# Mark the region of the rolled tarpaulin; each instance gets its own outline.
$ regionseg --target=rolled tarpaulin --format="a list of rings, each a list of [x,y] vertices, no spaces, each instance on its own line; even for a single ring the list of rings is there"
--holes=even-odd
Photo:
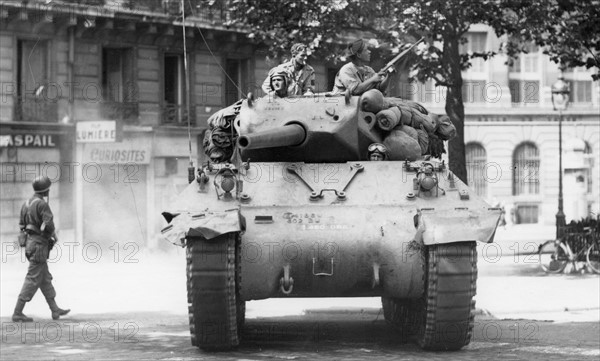
[[[371,112],[376,114],[383,109],[385,109],[384,104],[384,97],[382,93],[377,89],[370,89],[363,94],[360,99],[360,106],[363,111],[367,112]]]
[[[384,140],[384,144],[388,149],[388,155],[390,160],[403,160],[414,161],[421,158],[421,148],[418,141],[413,138],[404,131],[397,129],[391,131],[389,135]]]
[[[385,97],[383,101],[383,108],[386,109],[395,106],[402,106],[416,109],[424,114],[429,114],[426,108],[417,102],[396,97]]]
[[[418,135],[417,130],[409,126],[400,124],[393,129],[396,130],[400,130],[406,133],[413,138],[413,139],[418,140]]]
[[[378,123],[379,128],[385,131],[389,131],[393,129],[400,124],[402,113],[401,115],[400,109],[396,107],[393,107],[388,109],[379,111],[376,115],[377,125]]]

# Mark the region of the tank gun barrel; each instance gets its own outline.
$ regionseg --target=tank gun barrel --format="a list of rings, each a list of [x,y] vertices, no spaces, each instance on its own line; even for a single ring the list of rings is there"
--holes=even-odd
[[[238,140],[238,144],[241,149],[257,149],[299,145],[306,139],[306,131],[303,126],[296,124],[289,124],[282,127],[268,130],[260,132],[241,135]]]

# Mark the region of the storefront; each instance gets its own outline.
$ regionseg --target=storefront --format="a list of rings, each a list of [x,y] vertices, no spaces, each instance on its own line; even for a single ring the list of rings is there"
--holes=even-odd
[[[79,233],[83,243],[95,242],[103,247],[110,247],[116,244],[122,249],[128,245],[145,246],[149,239],[148,206],[152,197],[148,182],[152,179],[150,163],[152,158],[151,133],[125,133],[121,142],[87,143],[80,143],[78,147],[80,152],[81,175],[78,190],[79,198],[78,205],[81,209],[78,223]]]
[[[74,127],[69,125],[29,123],[12,124],[0,123],[0,232],[3,242],[15,239],[18,229],[19,215],[22,203],[33,194],[31,183],[37,175],[47,175],[53,183],[50,194],[49,200],[51,208],[55,216],[55,222],[58,229],[67,233],[72,232],[74,225],[73,170],[73,139]]]

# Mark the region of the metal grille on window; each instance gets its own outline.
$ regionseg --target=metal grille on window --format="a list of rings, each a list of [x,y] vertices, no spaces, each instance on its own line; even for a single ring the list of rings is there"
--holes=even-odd
[[[540,189],[539,184],[539,172],[540,162],[538,149],[533,143],[524,143],[517,147],[513,155],[513,195],[538,194]]]
[[[466,145],[466,160],[468,180],[468,184],[474,189],[476,194],[482,197],[486,197],[487,193],[486,170],[485,165],[487,158],[486,152],[482,145],[478,143],[471,142]]]

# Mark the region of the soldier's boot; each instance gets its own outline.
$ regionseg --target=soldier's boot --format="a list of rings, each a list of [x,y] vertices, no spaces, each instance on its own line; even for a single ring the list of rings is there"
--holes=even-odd
[[[50,298],[46,299],[52,313],[52,318],[53,320],[57,320],[62,316],[67,315],[70,311],[70,309],[62,310],[64,309],[59,308],[57,304],[56,303],[54,298]]]
[[[12,321],[15,322],[33,322],[33,319],[23,314],[23,310],[25,306],[26,302],[20,299],[19,298],[15,307],[14,312],[12,316]]]

